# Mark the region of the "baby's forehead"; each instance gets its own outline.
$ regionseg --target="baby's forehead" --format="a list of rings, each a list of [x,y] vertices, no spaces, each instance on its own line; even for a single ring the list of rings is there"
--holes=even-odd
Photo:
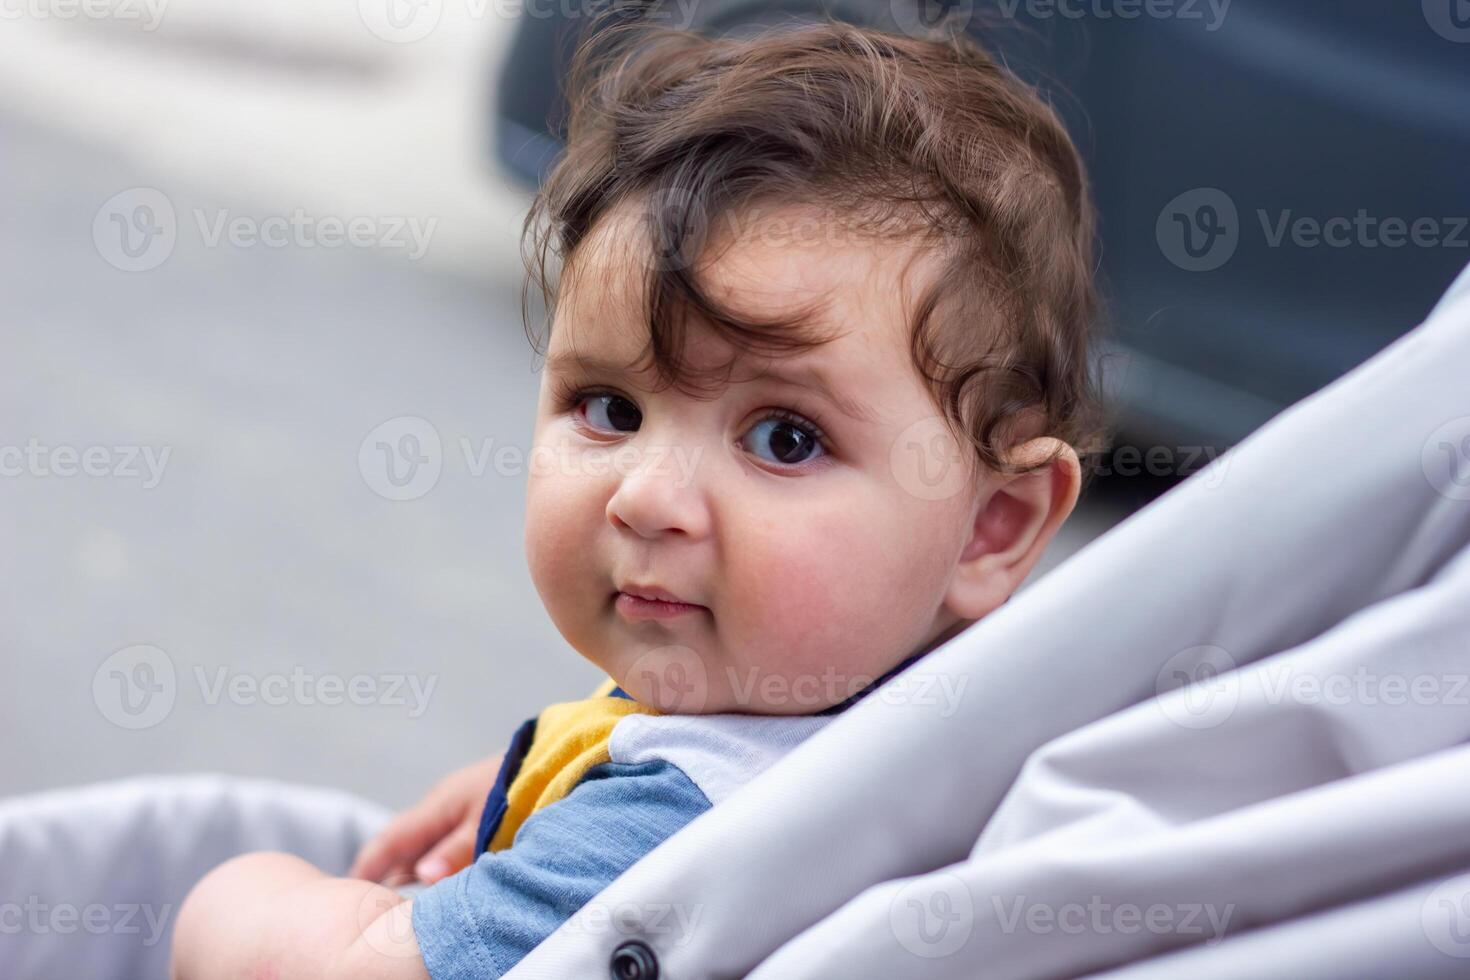
[[[944,252],[932,242],[898,232],[894,228],[808,205],[761,204],[733,210],[710,221],[704,231],[704,244],[686,270],[712,300],[754,320],[773,320],[807,310],[823,333],[886,333],[907,345],[906,331],[921,289],[937,276]],[[638,325],[647,321],[647,294],[654,276],[669,273],[670,257],[657,255],[651,246],[646,209],[635,204],[623,204],[603,218],[576,251],[558,303],[557,325]]]

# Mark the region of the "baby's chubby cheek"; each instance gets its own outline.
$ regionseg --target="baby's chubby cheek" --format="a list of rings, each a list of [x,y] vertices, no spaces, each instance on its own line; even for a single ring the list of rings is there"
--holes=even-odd
[[[591,630],[589,602],[598,594],[596,577],[601,571],[594,562],[591,544],[595,540],[596,526],[587,526],[586,521],[601,518],[598,510],[579,503],[582,491],[574,480],[559,479],[555,474],[539,476],[534,473],[528,478],[524,546],[530,575],[543,603],[556,626],[573,646],[579,649],[592,638],[583,634]]]
[[[931,622],[940,587],[930,549],[912,534],[905,536],[881,524],[877,533],[862,513],[835,507],[824,516],[746,535],[727,557],[724,620],[718,627],[726,662],[720,669],[720,680],[730,686],[732,696],[759,701],[733,710],[806,713],[840,701],[908,656]],[[824,704],[810,704],[819,691]]]

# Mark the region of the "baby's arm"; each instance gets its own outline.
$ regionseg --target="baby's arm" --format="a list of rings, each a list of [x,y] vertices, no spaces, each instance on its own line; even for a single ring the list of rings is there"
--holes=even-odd
[[[180,910],[175,939],[174,980],[396,980],[501,976],[643,856],[711,806],[703,792],[682,770],[665,760],[654,758],[635,763],[604,763],[593,767],[565,798],[536,810],[521,824],[512,847],[481,855],[479,860],[407,901],[390,888],[363,880],[333,878],[294,857],[270,853],[248,855],[223,864],[200,882]],[[694,928],[701,906],[676,911],[688,928]],[[600,908],[587,927],[606,928],[607,908]]]
[[[180,910],[174,938],[172,980],[427,980],[428,976],[411,924],[412,904],[390,888],[360,880],[330,877],[297,857],[275,853],[254,853],[234,859],[213,870],[193,889]]]

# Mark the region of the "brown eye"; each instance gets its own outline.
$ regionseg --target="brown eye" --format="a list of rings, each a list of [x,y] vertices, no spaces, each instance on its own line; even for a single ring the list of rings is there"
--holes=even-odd
[[[796,422],[777,416],[772,416],[758,422],[742,441],[748,450],[763,458],[784,465],[800,465],[825,451],[820,438],[814,431]]]
[[[637,431],[641,423],[641,411],[629,400],[619,395],[608,393],[593,393],[585,396],[588,423],[594,427],[616,431],[627,432]]]

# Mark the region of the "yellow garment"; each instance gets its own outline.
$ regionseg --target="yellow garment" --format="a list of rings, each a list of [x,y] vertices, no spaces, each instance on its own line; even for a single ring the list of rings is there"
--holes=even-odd
[[[587,699],[550,705],[537,716],[534,735],[519,768],[506,793],[507,808],[488,845],[490,852],[510,847],[521,824],[536,810],[556,802],[568,794],[591,768],[610,761],[609,740],[617,721],[631,714],[661,714],[629,698],[611,696],[616,684],[610,677]]]

